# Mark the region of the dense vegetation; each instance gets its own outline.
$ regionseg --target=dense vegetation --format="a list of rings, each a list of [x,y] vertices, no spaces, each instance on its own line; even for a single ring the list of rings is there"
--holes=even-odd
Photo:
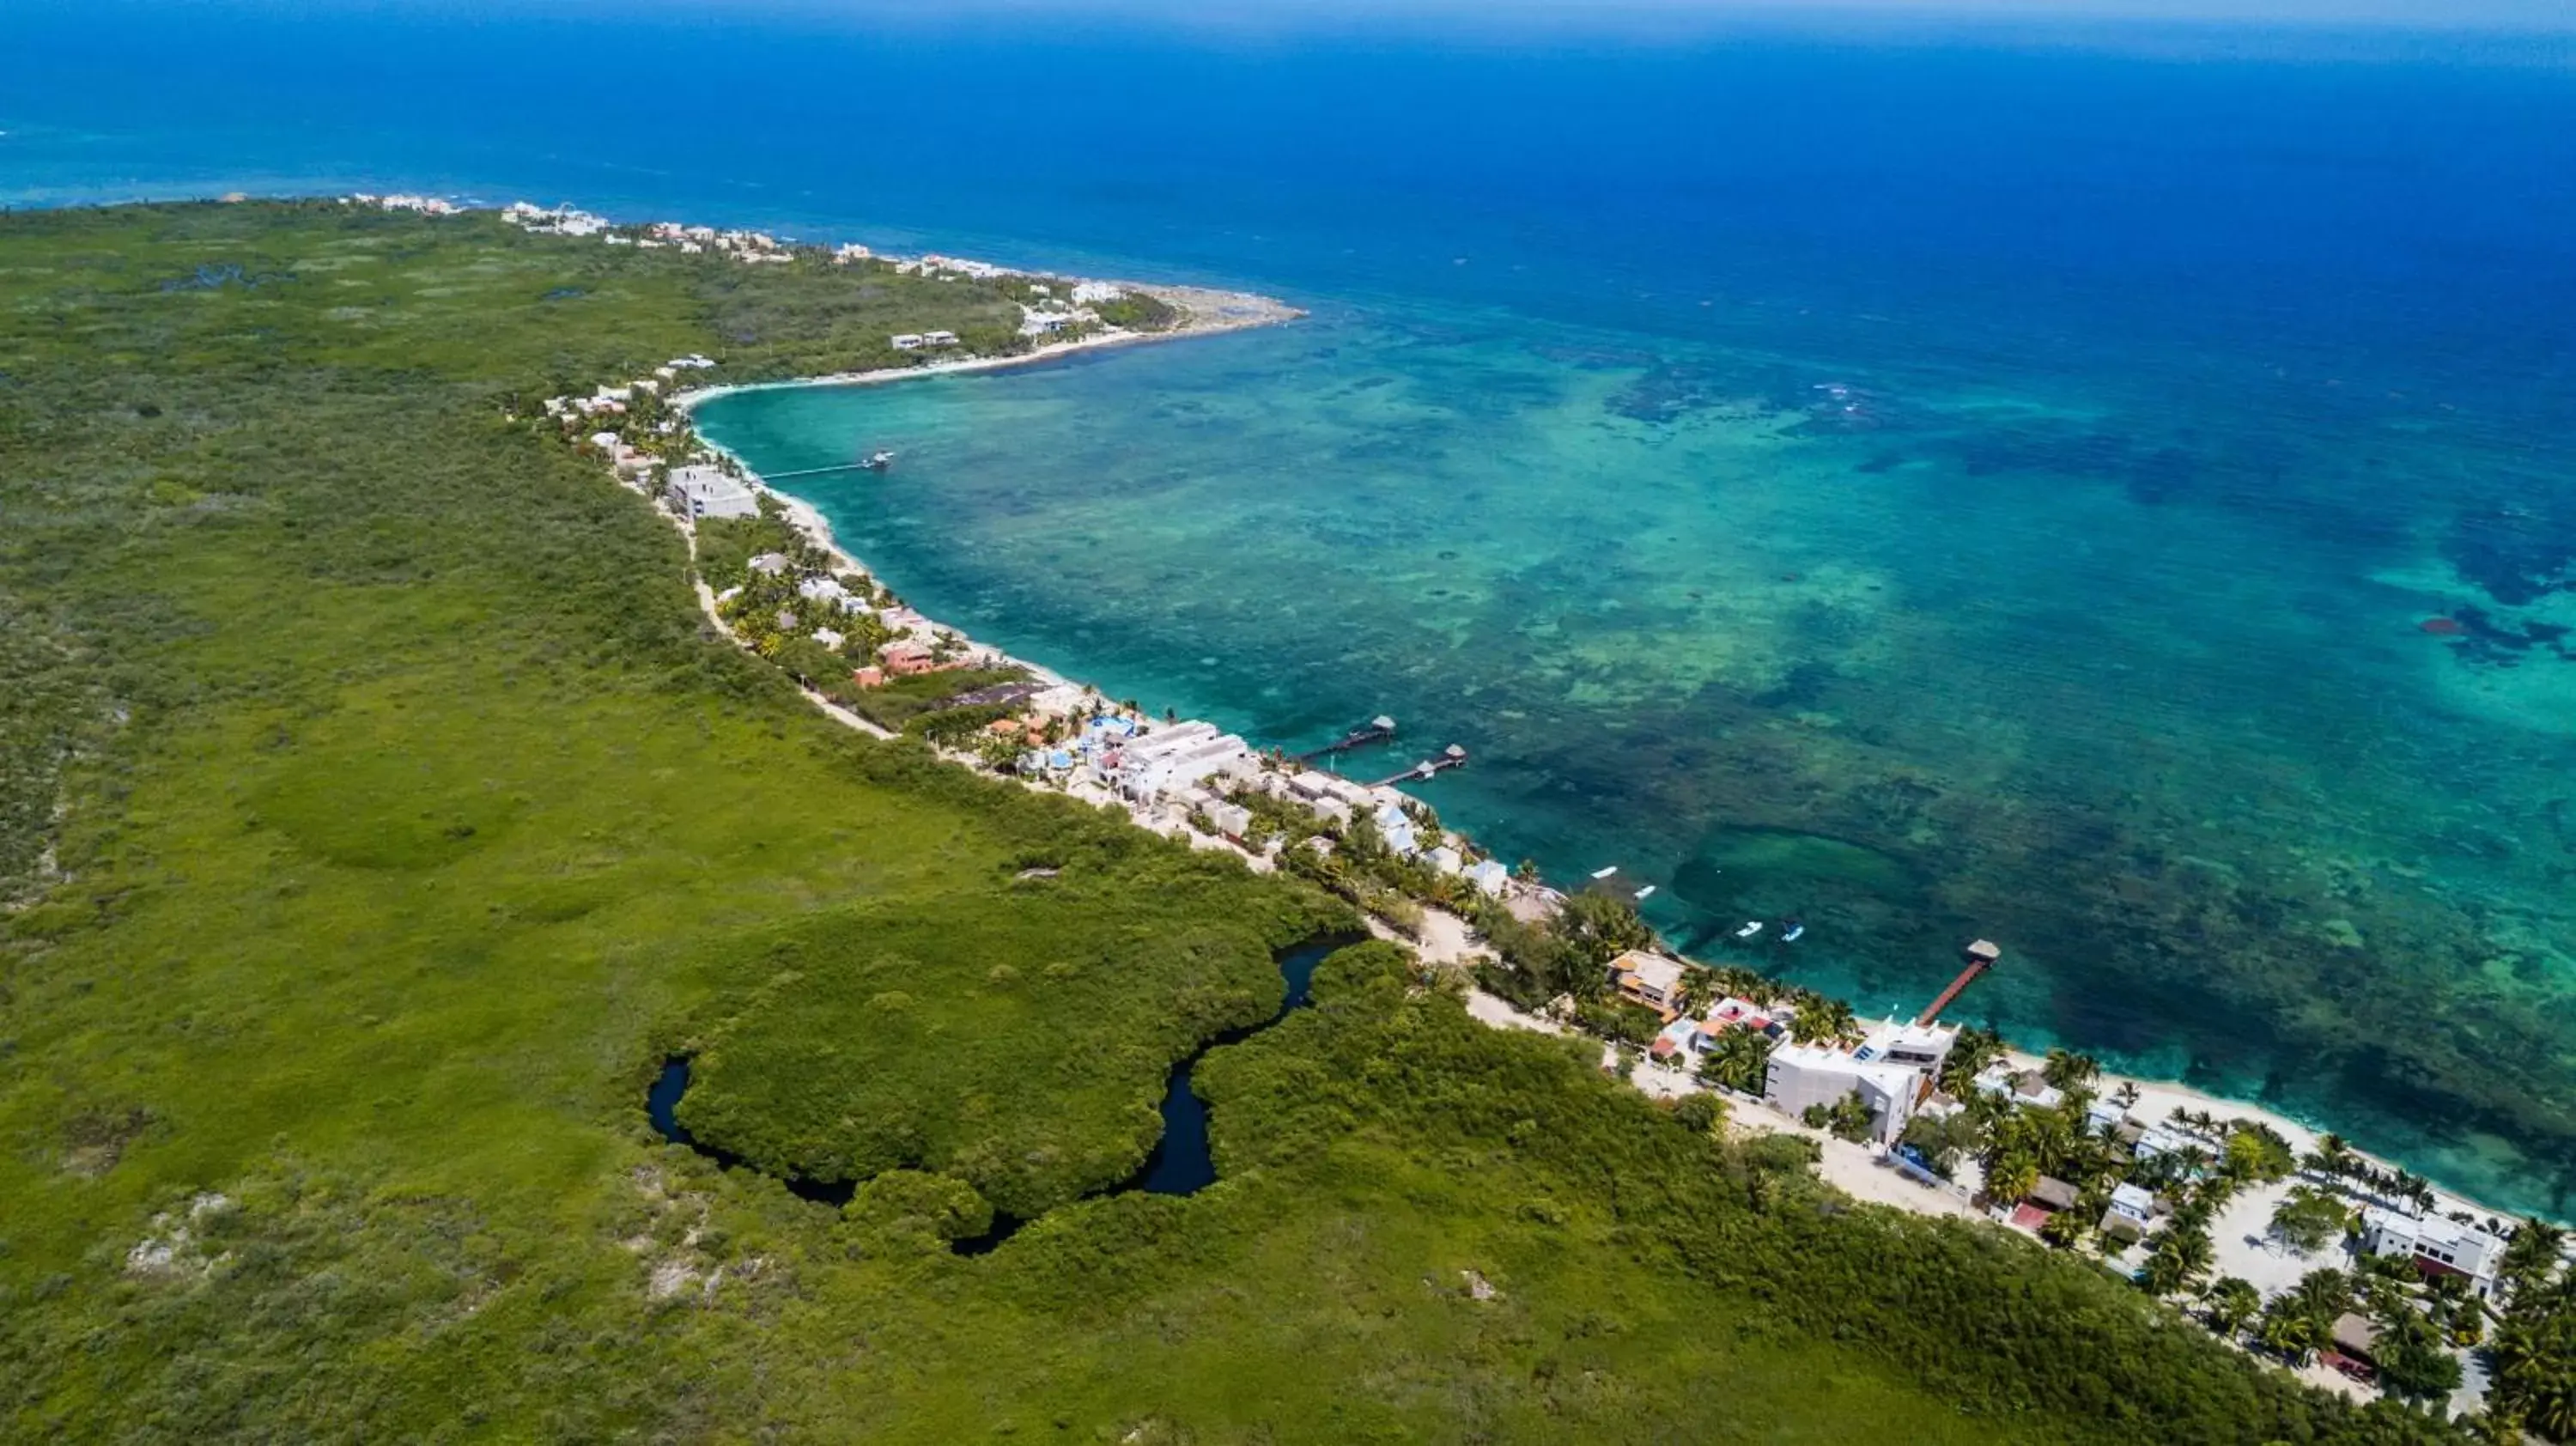
[[[1316,1007],[1202,1063],[1223,1179],[1199,1196],[1086,1195],[1140,1155],[1164,1069],[1209,1035],[1276,1005],[1272,947],[1345,924],[1345,907],[1297,879],[1264,876],[824,722],[769,664],[711,635],[688,593],[681,540],[512,401],[618,378],[699,348],[765,373],[840,370],[878,327],[968,326],[955,284],[728,263],[310,203],[17,214],[0,227],[0,861],[18,894],[0,965],[0,1438],[131,1441],[370,1439],[1384,1440],[2439,1441],[2448,1430],[2388,1408],[2358,1413],[2257,1368],[2121,1283],[2001,1235],[1855,1208],[1814,1184],[1793,1141],[1738,1150],[1710,1136],[1708,1110],[1664,1113],[1539,1037],[1486,1031],[1384,945],[1345,951],[1319,975]],[[682,1112],[704,1138],[777,1170],[870,1179],[839,1213],[655,1139],[639,1108],[647,1079],[675,1051],[699,1069]],[[990,1256],[951,1253],[998,1209],[1044,1214]]]

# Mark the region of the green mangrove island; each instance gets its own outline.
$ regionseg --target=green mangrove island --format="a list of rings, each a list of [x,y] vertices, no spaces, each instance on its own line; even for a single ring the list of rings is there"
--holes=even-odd
[[[2217,1288],[2187,1310],[2090,1261],[1994,1226],[1863,1205],[1820,1181],[1808,1139],[1730,1133],[1713,1098],[1657,1102],[1602,1073],[1599,1040],[1494,1028],[1314,870],[1268,871],[940,759],[938,747],[1000,716],[951,701],[1002,676],[968,669],[871,692],[880,739],[818,713],[786,668],[721,631],[695,589],[783,540],[766,513],[690,542],[542,413],[544,402],[702,354],[724,384],[846,373],[904,363],[888,338],[947,334],[988,353],[1022,347],[1026,279],[937,276],[806,252],[755,265],[719,251],[575,241],[485,214],[429,215],[318,201],[65,209],[0,219],[0,1172],[0,1438],[34,1441],[1370,1441],[2441,1442],[2575,1434],[2576,1283],[2530,1226],[2498,1298],[2438,1318],[2504,1343],[2496,1408],[2468,1424],[2393,1398],[2356,1406],[2262,1358],[2247,1303]],[[1194,1057],[1216,1180],[1189,1194],[1122,1188],[1154,1154],[1173,1067]],[[1636,921],[1586,904],[1507,951],[1597,981]],[[2370,1291],[2333,1280],[2275,1313],[2312,1343]],[[688,1091],[658,1131],[646,1098],[685,1059]],[[1314,964],[1308,1003],[1281,1015],[1284,959]]]

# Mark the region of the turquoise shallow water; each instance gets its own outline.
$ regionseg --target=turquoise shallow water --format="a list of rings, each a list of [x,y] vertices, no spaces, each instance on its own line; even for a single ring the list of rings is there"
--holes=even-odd
[[[1961,938],[1989,933],[2012,952],[1962,1012],[2312,1115],[2500,1203],[2542,1206],[2562,1187],[2532,1132],[2564,1090],[2571,906],[2564,887],[2576,826],[2562,811],[2576,670],[2548,651],[2422,631],[2423,619],[2474,610],[2499,634],[2565,615],[2563,593],[2505,609],[2472,574],[2481,558],[2406,492],[2530,465],[2440,402],[2350,394],[2335,378],[2158,377],[2144,394],[1860,358],[1804,359],[1465,307],[1328,304],[1299,326],[1079,358],[1019,372],[735,395],[702,410],[706,431],[765,471],[824,464],[881,444],[903,456],[895,474],[805,481],[846,545],[932,614],[1124,696],[1220,721],[1266,743],[1313,744],[1382,709],[1399,716],[1411,751],[1457,740],[1476,762],[1420,790],[1454,823],[1567,879],[1609,862],[1658,885],[1657,921],[1705,957],[1743,959],[1848,993],[1863,1009],[1915,1010],[1948,977]],[[2489,1103],[2485,1129],[2426,1126],[2505,1075],[2541,1108],[2519,1120]],[[1795,912],[1811,925],[1795,948],[1738,949],[1732,924]]]

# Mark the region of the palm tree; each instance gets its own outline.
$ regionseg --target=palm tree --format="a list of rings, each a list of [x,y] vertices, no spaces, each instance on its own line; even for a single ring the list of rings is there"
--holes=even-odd
[[[2039,1232],[2041,1239],[2053,1247],[2072,1251],[2081,1245],[2088,1230],[2085,1213],[2081,1208],[2071,1208],[2054,1212],[2042,1225]]]
[[[2290,1298],[2285,1296],[2274,1301],[2263,1317],[2256,1338],[2261,1345],[2293,1364],[2303,1364],[2308,1356],[2326,1339],[2313,1317],[2300,1310]]]
[[[2214,1258],[2214,1250],[2206,1229],[2177,1218],[2155,1237],[2142,1276],[2142,1283],[2154,1294],[2167,1297],[2183,1290],[2208,1269]]]
[[[2521,1399],[2527,1401],[2528,1422],[2555,1442],[2576,1439],[2576,1373],[2566,1369],[2567,1361],[2561,1356],[2557,1369],[2535,1373],[2538,1382]]]
[[[1969,1096],[1973,1079],[2002,1054],[2004,1046],[2000,1034],[1991,1028],[1972,1025],[1960,1031],[1940,1070],[1940,1086],[1954,1096],[1965,1098]]]
[[[2047,1052],[2043,1066],[2043,1076],[2049,1084],[2063,1091],[2071,1091],[2091,1082],[2100,1075],[2100,1064],[2089,1056],[2060,1048],[2051,1048]]]
[[[1702,1056],[1698,1072],[1701,1080],[1749,1094],[1761,1095],[1767,1082],[1767,1066],[1774,1042],[1766,1035],[1749,1029],[1735,1028],[1720,1033],[1712,1047]]]
[[[2483,1446],[2522,1446],[2526,1439],[2524,1416],[2517,1408],[2491,1400],[2486,1410],[2461,1420],[2472,1440]]]
[[[2337,1197],[2328,1192],[2303,1185],[2293,1186],[2271,1213],[2268,1232],[2302,1255],[2311,1254],[2340,1238],[2348,1222],[2349,1212]]]
[[[2282,1299],[2321,1325],[2328,1326],[2352,1305],[2352,1281],[2344,1272],[2329,1266],[2307,1272]]]
[[[1810,995],[1798,1002],[1793,1018],[1792,1031],[1801,1042],[1816,1043],[1829,1041],[1840,1042],[1857,1038],[1859,1033],[1852,1009],[1846,1001]]]
[[[2025,1154],[2013,1152],[2002,1155],[1988,1163],[1985,1173],[1985,1194],[1989,1200],[2004,1202],[2018,1200],[2036,1185],[2039,1174],[2037,1160]]]
[[[2223,1198],[2213,1199],[2207,1190],[2194,1191],[2177,1206],[2172,1217],[2172,1224],[2205,1236],[2219,1208],[2224,1202]]]
[[[2262,1308],[2260,1293],[2251,1283],[2238,1277],[2224,1276],[2211,1284],[2202,1294],[2212,1328],[2224,1339],[2233,1341]]]
[[[2141,1094],[2140,1086],[2134,1080],[2123,1082],[2113,1094],[2114,1102],[2124,1111],[2135,1106]]]
[[[2375,1314],[2381,1330],[2374,1348],[2382,1388],[2413,1402],[2440,1400],[2456,1390],[2463,1375],[2458,1359],[2447,1350],[2431,1322],[2401,1299],[2384,1301]]]
[[[2545,1280],[2556,1267],[2565,1242],[2565,1229],[2535,1218],[2526,1220],[2514,1230],[2499,1263],[2498,1275],[2508,1286],[2510,1295],[2516,1297],[2532,1283]]]
[[[2301,1161],[2303,1166],[2327,1175],[2342,1176],[2350,1170],[2354,1162],[2348,1144],[2338,1135],[2330,1132],[2319,1136],[2315,1149]]]

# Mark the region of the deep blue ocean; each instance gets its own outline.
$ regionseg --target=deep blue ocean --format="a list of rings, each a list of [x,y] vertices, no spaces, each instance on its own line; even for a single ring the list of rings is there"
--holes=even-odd
[[[1245,285],[1312,308],[1300,326],[969,380],[741,398],[708,412],[709,430],[771,469],[838,459],[862,439],[902,449],[901,486],[818,486],[843,539],[927,610],[1079,676],[1294,746],[1391,710],[1421,744],[1463,741],[1478,761],[1424,790],[1452,821],[1564,878],[1617,862],[1686,944],[1852,993],[1865,1012],[1919,1008],[1973,932],[2011,950],[1964,1013],[2294,1110],[2505,1206],[2565,1208],[2576,1145],[2576,79],[2562,41],[2208,30],[1726,30],[1644,37],[1190,34],[1041,17],[940,27],[806,19],[278,17],[259,7],[34,6],[0,17],[0,201],[45,205],[150,196],[403,189],[734,224],[1114,275]],[[1812,926],[1799,950],[1735,948],[1734,926],[1795,912]]]

